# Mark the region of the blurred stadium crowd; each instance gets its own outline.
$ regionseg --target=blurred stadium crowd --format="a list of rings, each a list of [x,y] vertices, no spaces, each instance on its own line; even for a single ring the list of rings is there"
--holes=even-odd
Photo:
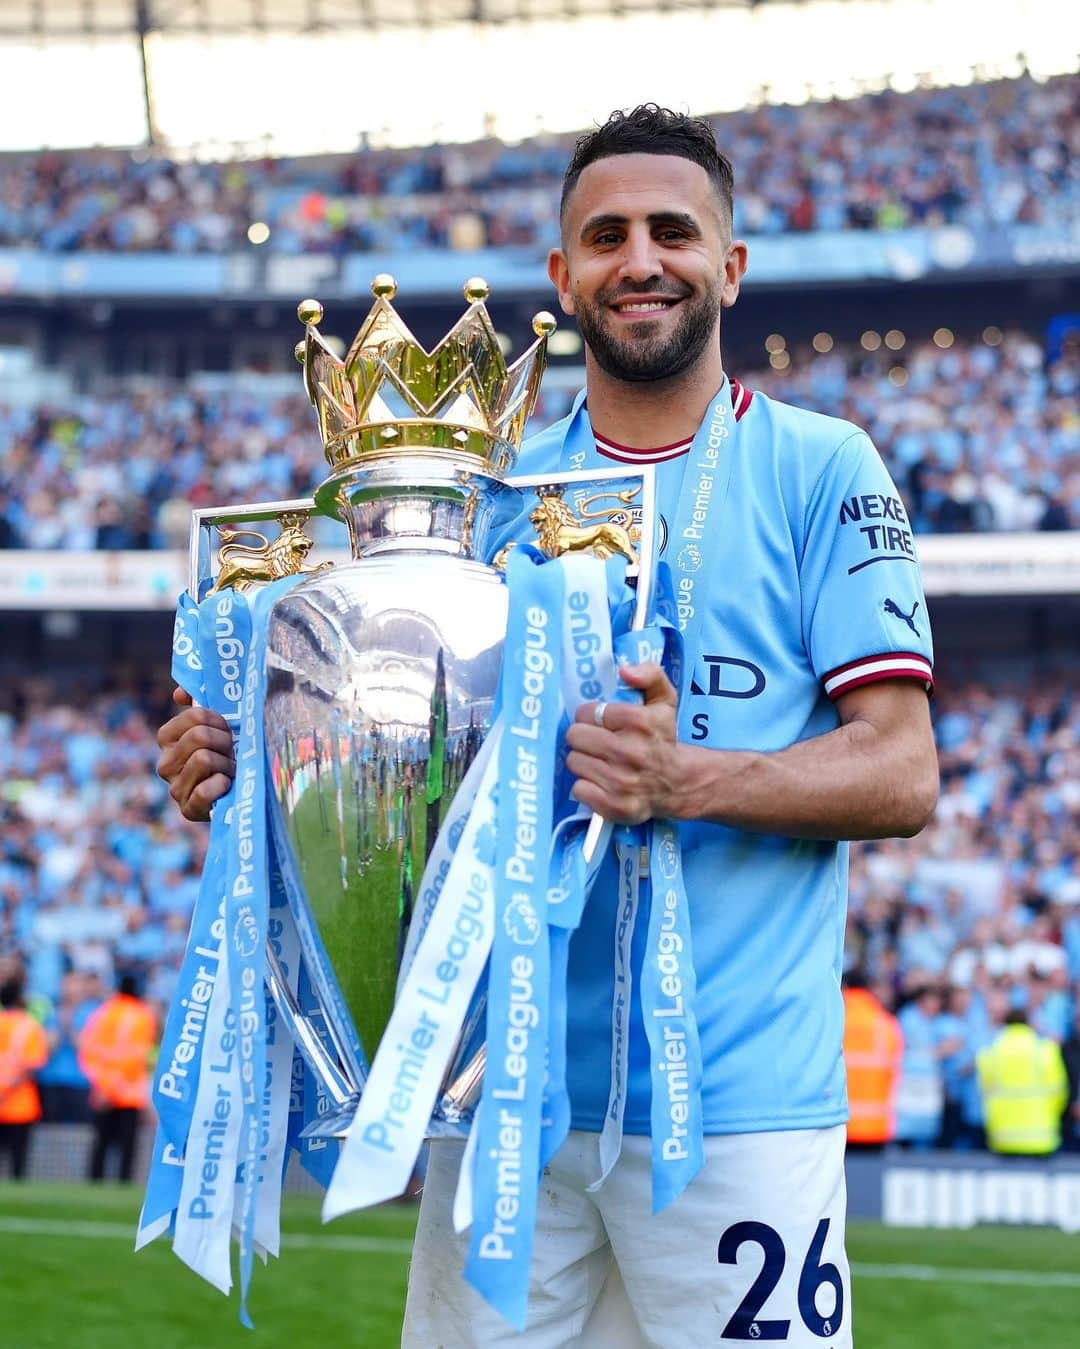
[[[949,1146],[970,1146],[982,1136],[973,1056],[997,1034],[1009,1009],[1025,1009],[1036,1031],[1062,1043],[1080,1035],[1080,698],[1064,683],[1000,689],[976,682],[940,687],[934,705],[944,787],[935,819],[919,839],[854,846],[847,958],[887,1007],[898,1008],[906,1043],[897,1137],[919,1144],[939,1139]],[[79,1028],[120,976],[133,975],[150,1003],[167,1003],[182,952],[206,843],[206,829],[183,821],[156,775],[154,730],[167,713],[167,688],[118,677],[106,691],[61,691],[42,678],[5,684],[0,731],[0,981],[25,971],[30,1006],[51,1035],[50,1057],[40,1076],[46,1110],[55,1118],[83,1117],[87,1087],[74,1048]],[[918,1095],[919,1108],[905,1109],[904,1079],[934,1088]],[[1080,1118],[1066,1128],[1066,1144],[1080,1148]]]
[[[0,180],[0,245],[64,251],[226,252],[260,243],[282,253],[329,252],[340,254],[423,247],[465,250],[509,245],[550,246],[557,238],[557,191],[573,138],[562,136],[507,146],[495,142],[404,151],[367,150],[350,156],[226,163],[179,162],[125,150],[7,156]],[[751,234],[955,224],[981,227],[1017,223],[1068,224],[1080,209],[1080,109],[1074,77],[1039,82],[1026,78],[958,88],[882,94],[799,107],[767,106],[710,119],[737,172],[737,231]]]
[[[1065,1045],[1071,1080],[1065,1146],[1080,1150],[1080,693],[1063,681],[951,682],[946,671],[933,703],[943,791],[933,822],[916,840],[856,845],[852,853],[847,965],[899,1019],[905,1042],[896,1136],[914,1146],[979,1147],[984,1123],[974,1058],[1018,1010],[1040,1034]],[[154,771],[156,728],[170,713],[168,684],[114,671],[107,684],[73,685],[38,676],[0,681],[0,986],[24,980],[30,1009],[49,1033],[48,1060],[38,1074],[47,1119],[87,1119],[90,1089],[76,1046],[90,1015],[126,975],[158,1010],[170,999],[205,853],[206,828],[184,823]],[[217,253],[257,246],[284,253],[524,246],[539,249],[557,241],[557,193],[572,137],[324,157],[222,164],[174,161],[137,150],[23,154],[0,158],[0,248],[74,251]],[[1080,214],[1080,81],[1073,76],[1041,83],[1028,79],[795,107],[765,107],[711,119],[737,170],[737,230],[748,235],[939,226],[1073,225]],[[930,337],[882,330],[848,345],[821,332],[806,348],[770,336],[762,369],[732,369],[746,386],[865,426],[881,450],[919,533],[1080,529],[1080,345],[1051,350],[1020,327],[957,335],[941,327]],[[196,378],[184,386],[143,380],[52,405],[0,406],[0,549],[137,549],[186,547],[191,507],[306,495],[324,474],[313,413],[303,393],[283,397],[277,380],[230,385]],[[549,386],[535,413],[540,424],[564,415],[570,394]]]
[[[898,333],[874,334],[878,349],[832,345],[825,351],[776,349],[764,370],[734,371],[745,384],[793,403],[848,418],[871,432],[906,500],[915,528],[922,533],[985,530],[1060,530],[1080,527],[1080,347],[1069,345],[1051,362],[1038,342],[1024,332],[987,329],[981,339],[962,340],[939,328],[932,339],[917,341]],[[307,494],[321,478],[322,461],[312,410],[303,394],[286,398],[261,395],[253,388],[200,392],[196,385],[85,397],[61,407],[0,409],[0,547],[137,549],[186,546],[190,508],[228,502],[283,499]],[[570,395],[557,390],[544,395],[536,413],[540,425],[564,414]]]

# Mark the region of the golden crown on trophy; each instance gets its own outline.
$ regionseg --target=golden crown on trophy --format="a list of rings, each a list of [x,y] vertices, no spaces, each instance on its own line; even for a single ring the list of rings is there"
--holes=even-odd
[[[552,315],[542,311],[532,319],[537,341],[509,367],[484,302],[491,291],[484,279],[472,278],[463,286],[469,309],[430,353],[417,340],[391,304],[398,288],[393,277],[380,273],[371,284],[375,302],[343,358],[336,356],[317,328],[324,311],[319,300],[303,300],[296,311],[307,332],[294,353],[304,368],[305,387],[316,409],[325,452],[336,477],[364,463],[403,453],[459,456],[467,466],[502,477],[511,469],[538,392],[545,363],[547,338],[557,325]]]

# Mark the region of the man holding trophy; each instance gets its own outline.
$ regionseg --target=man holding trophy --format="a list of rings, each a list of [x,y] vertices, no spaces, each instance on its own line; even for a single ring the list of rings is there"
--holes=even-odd
[[[704,1341],[779,1340],[791,1345],[851,1345],[851,1298],[843,1244],[845,1105],[840,978],[846,899],[847,840],[916,834],[936,803],[937,769],[927,703],[933,657],[918,566],[903,504],[867,436],[852,424],[786,406],[739,386],[721,366],[720,314],[737,300],[748,249],[732,236],[732,172],[706,124],[646,104],[581,138],[563,182],[561,246],[548,261],[562,311],[576,318],[585,341],[587,385],[566,419],[525,443],[517,470],[534,478],[654,465],[658,524],[652,553],[663,579],[657,606],[681,638],[683,661],[621,664],[620,691],[579,699],[564,744],[573,802],[616,826],[616,846],[599,865],[565,951],[565,1070],[569,1131],[555,1152],[542,1151],[524,1330],[511,1326],[461,1274],[470,1246],[467,1168],[479,1191],[517,1127],[508,1113],[489,1153],[471,1157],[461,1139],[434,1137],[410,1277],[403,1343],[413,1346],[635,1344],[677,1349]],[[178,692],[180,711],[162,730],[159,770],[186,817],[199,820],[233,783],[236,762],[230,722]],[[317,743],[281,770],[307,782],[322,762]],[[479,1244],[494,1268],[503,1257],[498,1220]],[[685,888],[687,924],[677,910],[673,876]],[[650,917],[635,926],[639,882]],[[493,1212],[517,1211],[501,1193]]]

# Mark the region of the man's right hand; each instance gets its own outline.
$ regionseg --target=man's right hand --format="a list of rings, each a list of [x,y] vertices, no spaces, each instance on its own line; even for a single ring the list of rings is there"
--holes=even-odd
[[[232,734],[223,717],[207,708],[193,706],[191,696],[178,687],[174,690],[173,700],[182,710],[162,726],[157,735],[161,751],[157,765],[158,775],[169,784],[170,793],[187,819],[194,821],[208,821],[211,805],[229,789],[235,770]]]

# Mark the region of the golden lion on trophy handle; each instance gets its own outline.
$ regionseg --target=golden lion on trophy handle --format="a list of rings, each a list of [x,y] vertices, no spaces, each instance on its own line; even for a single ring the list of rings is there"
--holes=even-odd
[[[636,564],[638,560],[629,532],[622,526],[609,520],[588,525],[581,525],[570,508],[557,492],[540,493],[536,506],[529,516],[530,522],[536,530],[540,549],[551,558],[572,551],[590,551],[603,560],[621,554],[632,564]]]
[[[219,550],[220,571],[208,593],[213,594],[228,588],[243,592],[253,586],[266,584],[299,573],[312,573],[333,565],[328,561],[313,567],[302,565],[314,542],[305,534],[299,515],[283,515],[280,519],[280,532],[272,543],[259,531],[218,527],[223,546]],[[235,542],[241,535],[257,539],[260,543],[256,546]]]

